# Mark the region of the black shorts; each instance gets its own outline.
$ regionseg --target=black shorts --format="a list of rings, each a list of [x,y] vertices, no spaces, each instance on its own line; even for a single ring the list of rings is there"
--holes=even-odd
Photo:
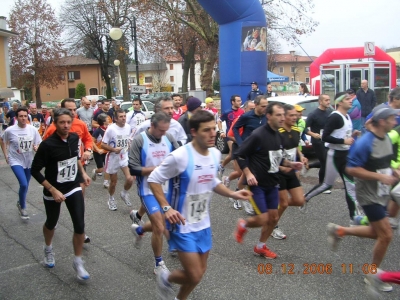
[[[238,150],[239,146],[236,142],[233,142],[232,145],[232,153],[231,158],[232,160],[236,160],[237,158],[237,156],[235,156],[235,152]]]
[[[288,172],[290,173],[283,173],[279,172],[278,174],[279,178],[279,191],[293,189],[301,186],[299,179],[297,177],[295,172],[293,171]]]
[[[98,152],[93,152],[93,157],[95,161],[96,165],[97,168],[99,169],[104,167],[105,163],[106,153],[102,154],[96,153]]]
[[[363,205],[362,207],[365,213],[365,214],[368,218],[369,222],[372,222],[379,221],[385,218],[387,214],[386,213],[386,207],[376,203],[368,205]]]

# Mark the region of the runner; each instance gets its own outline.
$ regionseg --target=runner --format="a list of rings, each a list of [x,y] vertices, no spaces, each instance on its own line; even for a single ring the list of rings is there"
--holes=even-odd
[[[84,182],[87,187],[90,183],[90,178],[86,173],[79,159],[79,145],[80,141],[79,136],[75,133],[70,132],[74,118],[70,111],[64,108],[54,110],[54,124],[57,130],[53,134],[41,143],[36,154],[32,164],[32,176],[44,187],[43,192],[43,197],[46,213],[46,221],[43,227],[43,232],[45,241],[44,254],[44,265],[49,268],[53,268],[55,264],[54,254],[52,244],[55,227],[58,221],[62,202],[65,202],[70,214],[74,228],[73,240],[74,254],[73,268],[75,269],[77,278],[84,281],[89,279],[90,276],[83,266],[82,253],[85,236],[84,231],[85,227],[84,216],[84,200],[80,182]],[[44,176],[40,173],[43,168],[45,168]]]
[[[171,135],[167,132],[171,119],[171,117],[163,112],[158,112],[152,116],[150,128],[133,139],[129,152],[129,167],[131,175],[136,176],[138,191],[139,196],[148,216],[151,221],[141,226],[133,222],[131,229],[136,238],[135,246],[140,248],[143,235],[146,232],[152,232],[152,246],[155,258],[155,262],[154,273],[156,274],[161,269],[168,270],[162,257],[163,234],[165,229],[165,222],[162,210],[150,189],[148,185],[148,177],[153,170],[162,163],[166,156],[179,146]],[[170,188],[168,182],[162,187],[166,198]]]
[[[92,103],[86,97],[82,97],[81,100],[81,104],[82,106],[78,109],[77,109],[76,113],[80,120],[82,120],[86,125],[90,134],[94,133],[93,132],[92,127],[92,120],[94,115],[93,112],[94,112],[90,104]]]
[[[120,168],[123,172],[125,177],[124,190],[119,194],[127,206],[131,206],[130,197],[128,192],[132,185],[134,177],[130,175],[128,165],[128,157],[129,139],[131,130],[130,126],[126,123],[126,113],[121,109],[117,109],[114,116],[116,123],[109,125],[104,135],[101,146],[104,149],[109,152],[106,157],[106,164],[105,162],[106,172],[110,175],[109,196],[108,205],[110,210],[115,211],[117,210],[117,205],[114,196],[116,186],[118,178],[118,174],[117,173]]]
[[[3,133],[2,137],[0,137],[0,143],[6,162],[10,165],[13,172],[17,178],[20,186],[18,196],[19,194],[19,199],[17,202],[17,206],[22,219],[30,219],[26,209],[26,197],[31,176],[31,167],[33,158],[38,146],[42,140],[36,128],[31,125],[27,124],[28,120],[28,108],[22,107],[16,110],[17,123],[13,126],[7,128]]]
[[[230,129],[232,125],[233,121],[243,114],[244,114],[244,110],[240,108],[242,101],[240,96],[238,95],[233,95],[230,100],[231,102],[232,108],[222,114],[220,118],[221,122],[226,122],[226,132],[221,132],[220,135],[221,138],[225,138]],[[223,174],[225,169],[225,166],[231,161],[232,151],[232,145],[233,141],[229,140],[228,139],[227,144],[229,148],[229,153],[226,157],[223,162],[219,164],[218,173],[219,177],[222,179]]]
[[[390,187],[398,182],[398,178],[400,173],[398,169],[393,170],[390,168],[393,151],[391,142],[387,134],[396,124],[395,116],[399,113],[385,104],[381,104],[373,109],[373,115],[370,130],[361,136],[350,150],[347,162],[346,172],[355,177],[356,183],[356,192],[357,198],[370,222],[370,226],[362,226],[344,227],[331,223],[327,225],[328,242],[334,252],[336,251],[339,241],[346,235],[375,239],[376,241],[373,249],[372,264],[379,268],[391,241],[393,233],[388,219],[386,209],[390,196]],[[382,291],[390,291],[394,288],[387,283],[383,283],[378,287]],[[369,283],[368,276],[364,282]]]
[[[322,140],[327,143],[328,150],[327,154],[324,179],[323,183],[315,186],[305,195],[306,202],[299,209],[305,213],[308,202],[314,197],[327,190],[331,189],[338,175],[340,175],[344,185],[345,191],[345,195],[350,217],[350,225],[354,225],[354,216],[363,214],[362,210],[357,201],[355,193],[355,187],[353,177],[345,171],[346,162],[350,147],[354,142],[354,136],[359,135],[361,131],[353,131],[351,119],[347,112],[352,106],[352,95],[344,94],[335,99],[335,104],[337,108],[326,120],[322,136]]]
[[[93,146],[94,150],[93,155],[96,165],[96,168],[92,170],[92,179],[94,182],[97,178],[97,176],[102,176],[105,163],[105,159],[108,152],[101,147],[102,140],[106,130],[108,126],[108,119],[106,114],[100,114],[97,119],[100,126],[94,131],[93,136]],[[109,174],[104,173],[104,182],[103,184],[105,188],[109,188]]]
[[[42,114],[38,112],[36,105],[36,104],[32,103],[34,104],[30,104],[30,113],[28,117],[32,126],[34,126],[38,131],[40,136],[42,136],[43,132],[44,132],[45,124],[44,118]]]
[[[101,110],[100,108],[94,112],[92,123],[92,128],[95,129],[99,127],[99,125],[97,121],[97,117],[102,113],[105,113],[108,117],[108,123],[110,126],[113,122],[114,117],[113,113],[110,108],[110,106],[111,100],[107,99],[103,100],[102,101]]]
[[[278,214],[280,219],[288,206],[300,206],[304,204],[304,191],[296,174],[297,174],[294,170],[283,166],[279,166],[279,201]],[[295,107],[289,104],[284,104],[285,116],[285,120],[281,128],[279,128],[279,134],[281,135],[283,143],[283,149],[285,149],[287,159],[293,162],[297,161],[297,159],[305,165],[308,161],[301,152],[298,146],[300,141],[301,134],[301,130],[295,126],[297,121],[297,111]],[[276,239],[286,239],[286,235],[282,231],[277,225],[272,232],[271,236]]]
[[[167,158],[149,175],[148,182],[153,193],[164,213],[170,235],[169,246],[178,250],[178,256],[182,266],[182,270],[175,270],[171,272],[161,269],[157,274],[158,287],[161,299],[171,299],[173,292],[171,284],[175,283],[181,286],[176,299],[185,300],[201,280],[207,268],[207,261],[212,244],[209,211],[209,202],[214,191],[222,196],[243,199],[249,199],[250,193],[246,191],[233,192],[226,188],[217,177],[218,162],[221,154],[215,147],[216,130],[214,117],[210,113],[203,111],[199,111],[189,120],[193,141],[169,154]],[[167,199],[162,188],[163,184],[173,178],[174,180],[171,198]]]
[[[292,162],[284,158],[285,154],[282,148],[282,138],[277,130],[282,127],[285,117],[283,106],[277,102],[271,102],[267,108],[267,124],[254,130],[252,134],[244,141],[235,154],[238,158],[238,162],[246,177],[247,182],[253,195],[251,201],[257,215],[246,219],[239,219],[234,236],[238,243],[243,243],[243,239],[248,228],[262,227],[261,234],[258,244],[254,248],[254,254],[267,258],[275,259],[278,256],[266,246],[266,241],[271,234],[277,223],[279,218],[278,212],[279,196],[278,192],[279,182],[279,166],[282,166],[298,170],[302,168],[303,164],[299,162]]]
[[[127,123],[131,128],[131,135],[134,136],[138,127],[146,120],[145,114],[143,113],[141,109],[142,103],[140,99],[134,99],[132,103],[133,110],[127,113],[126,117]]]
[[[171,96],[173,103],[173,113],[172,118],[177,121],[178,121],[179,117],[184,113],[183,109],[181,108],[182,102],[182,97],[178,94],[174,94]]]

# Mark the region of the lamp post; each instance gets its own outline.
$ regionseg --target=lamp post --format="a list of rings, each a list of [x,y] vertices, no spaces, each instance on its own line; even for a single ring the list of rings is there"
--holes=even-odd
[[[134,42],[134,54],[136,73],[136,85],[139,85],[139,68],[138,59],[137,44],[136,23],[136,19],[133,15],[132,19],[127,16],[121,16],[117,19],[126,19],[128,20],[130,24],[131,34],[131,38]],[[110,29],[109,36],[114,40],[118,40],[122,37],[123,33],[120,27],[116,26],[114,26],[114,27]],[[140,94],[137,95],[140,97]]]
[[[117,96],[118,89],[119,91],[120,89],[120,72],[119,68],[120,62],[117,58],[115,61],[114,59],[114,64],[117,68],[117,75],[115,81],[115,88],[116,86],[115,96]],[[117,83],[118,80],[118,85]]]
[[[294,62],[294,67],[292,64],[293,70],[293,81],[296,81],[296,77],[295,79],[296,74],[297,60],[298,56],[297,58],[297,55],[296,55],[294,50],[293,50],[289,52],[291,53],[290,54],[292,57],[292,62]]]

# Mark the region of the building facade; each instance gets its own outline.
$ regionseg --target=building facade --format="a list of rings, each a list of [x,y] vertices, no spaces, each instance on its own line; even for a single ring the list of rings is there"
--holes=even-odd
[[[396,48],[392,48],[386,49],[386,53],[394,59],[396,63],[397,78],[400,78],[400,47],[394,47]]]

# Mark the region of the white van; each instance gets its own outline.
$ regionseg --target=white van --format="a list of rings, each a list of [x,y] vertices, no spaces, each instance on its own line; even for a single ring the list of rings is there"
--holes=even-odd
[[[95,99],[97,103],[98,100],[103,100],[107,99],[107,97],[103,95],[87,95],[86,98],[91,101],[94,99]]]

